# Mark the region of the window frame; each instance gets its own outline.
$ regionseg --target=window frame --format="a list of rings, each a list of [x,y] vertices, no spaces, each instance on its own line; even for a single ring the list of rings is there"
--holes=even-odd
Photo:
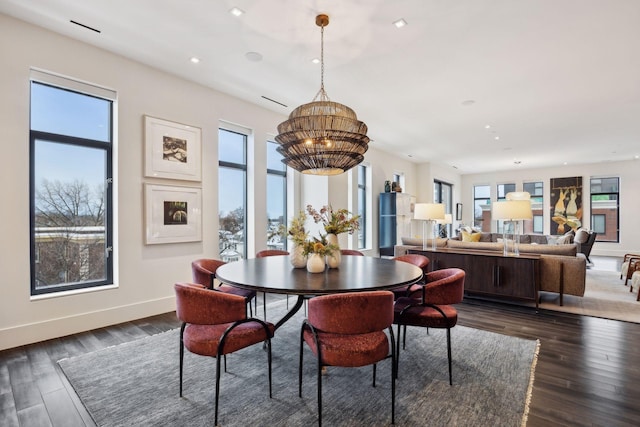
[[[589,224],[592,229],[594,229],[593,218],[599,215],[605,215],[605,220],[604,227],[605,233],[598,233],[596,240],[597,242],[608,243],[619,243],[620,241],[620,177],[612,176],[606,176],[602,177],[590,177],[590,195],[589,199],[590,203],[590,213]],[[606,214],[594,213],[594,196],[601,196],[606,195],[610,197],[615,195],[614,199],[609,198],[608,200],[611,201],[615,200],[615,207],[616,213],[615,217],[616,223],[615,240],[610,239],[606,240],[604,238],[606,234],[607,228]],[[594,185],[594,181],[598,180],[615,180],[617,191],[605,191],[601,189],[600,191],[593,191]]]
[[[288,204],[287,197],[288,192],[287,179],[287,167],[283,162],[283,169],[281,170],[272,169],[267,167],[267,191],[268,189],[268,181],[269,175],[274,176],[281,177],[283,182],[282,188],[283,198],[283,204],[282,208],[283,216],[283,224],[286,229],[287,225],[287,208]],[[283,245],[282,249],[287,251],[288,247],[288,240],[286,234],[282,237]],[[269,144],[274,144],[278,147],[280,145],[276,142],[271,140],[267,140],[266,143]],[[269,225],[269,219],[267,216],[267,225]],[[267,165],[270,163],[267,160]],[[268,199],[268,192],[267,197]]]
[[[225,168],[235,170],[239,170],[243,172],[243,207],[244,211],[243,218],[243,252],[241,255],[243,259],[247,259],[248,247],[248,233],[247,231],[248,223],[248,153],[250,132],[245,132],[235,128],[224,123],[220,123],[218,127],[218,137],[221,131],[237,134],[243,136],[243,158],[244,164],[228,161],[220,160],[220,149],[218,146],[218,169]],[[220,225],[219,221],[220,209],[218,206],[218,230],[220,230]],[[218,185],[222,185],[219,178],[221,173],[218,170]],[[222,257],[222,251],[218,254]],[[219,193],[218,195],[218,204],[219,202]],[[220,242],[218,246],[220,250]]]
[[[113,196],[114,180],[114,157],[116,128],[117,96],[115,91],[74,79],[50,73],[41,70],[31,69],[29,81],[29,109],[30,113],[29,134],[29,207],[30,223],[29,227],[30,253],[30,295],[33,297],[51,295],[58,295],[63,293],[114,285],[114,260],[115,256],[114,243],[114,220],[115,213]],[[105,190],[104,195],[104,251],[104,269],[105,277],[99,280],[91,280],[59,284],[46,288],[37,287],[37,265],[41,263],[40,249],[36,244],[36,163],[35,165],[37,141],[56,144],[66,144],[74,147],[96,149],[104,151],[105,162],[104,179]],[[87,138],[60,134],[39,130],[32,129],[31,116],[33,107],[32,90],[33,84],[43,85],[59,90],[72,92],[77,94],[96,98],[107,102],[109,107],[109,129],[107,141],[103,141]]]

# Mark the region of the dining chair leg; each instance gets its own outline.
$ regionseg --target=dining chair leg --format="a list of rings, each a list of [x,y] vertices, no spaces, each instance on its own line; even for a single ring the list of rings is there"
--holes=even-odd
[[[318,388],[317,392],[318,406],[318,426],[321,427],[322,423],[322,365],[319,357],[318,356],[317,374],[317,378]]]
[[[186,324],[187,323],[183,323],[181,327],[180,334],[179,360],[179,396],[182,397],[183,387],[183,371],[184,349],[183,334]]]
[[[267,340],[268,354],[268,369],[269,389],[269,398],[272,398],[272,360],[271,343],[270,339]]]
[[[303,333],[302,331],[300,335],[299,362],[299,397],[302,397],[302,382],[303,360]]]
[[[448,360],[449,376],[449,380],[451,386],[452,384],[452,366],[451,345],[451,341],[450,328],[447,328],[447,350]]]
[[[373,366],[373,381],[372,385],[375,389],[376,385],[376,370],[377,364],[374,363]]]
[[[218,427],[218,408],[219,402],[220,380],[220,356],[216,357],[216,373],[215,396],[215,421],[214,425]]]
[[[395,343],[396,350],[395,367],[395,375],[397,379],[399,372],[399,362],[400,346],[400,342],[401,326],[399,323],[397,327],[398,334],[398,338],[396,342]]]
[[[391,355],[391,370],[392,392],[392,420],[391,425],[395,424],[395,406],[396,388],[397,368],[397,362],[398,352],[395,351],[396,346],[395,343],[395,338],[393,334],[393,328],[389,326],[389,334],[391,342],[391,346],[390,344],[392,354]],[[398,338],[398,344],[399,342],[399,336]]]

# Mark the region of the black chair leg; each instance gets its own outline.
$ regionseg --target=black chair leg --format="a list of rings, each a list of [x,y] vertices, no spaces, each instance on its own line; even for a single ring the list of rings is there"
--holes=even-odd
[[[372,385],[375,389],[376,385],[376,372],[377,364],[373,364],[373,383]]]
[[[321,427],[322,423],[322,365],[319,358],[318,357],[317,373],[318,391],[317,389],[318,409],[318,426]]]
[[[302,333],[301,331],[300,340],[299,363],[299,397],[302,397],[302,381],[303,361],[303,338]]]
[[[182,397],[183,385],[183,370],[184,350],[183,333],[186,325],[184,322],[181,327],[180,336],[179,359],[179,366],[180,364],[179,371],[179,396]]]
[[[269,389],[269,397],[272,398],[272,360],[271,343],[270,339],[267,340],[268,354],[268,369]]]
[[[263,313],[265,323],[267,321],[266,308],[266,293],[263,293]]]
[[[447,350],[448,360],[449,376],[449,380],[451,386],[452,384],[452,366],[451,345],[451,341],[450,328],[447,328]]]
[[[215,426],[218,426],[218,409],[219,401],[220,379],[220,359],[219,354],[217,358],[216,356],[216,374],[215,397]]]

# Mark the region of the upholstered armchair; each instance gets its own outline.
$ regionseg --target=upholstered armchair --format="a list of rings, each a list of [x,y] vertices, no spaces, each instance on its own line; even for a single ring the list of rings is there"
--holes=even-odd
[[[421,289],[421,286],[424,282],[424,278],[428,272],[428,268],[430,261],[426,256],[418,254],[406,254],[392,258],[397,261],[406,262],[414,265],[422,269],[423,273],[423,277],[420,282],[421,283],[409,286],[404,286],[397,288],[392,289],[396,300],[401,297],[409,296],[414,291]]]
[[[640,260],[640,254],[635,254],[629,253],[624,255],[623,261],[621,267],[621,272],[620,279],[625,279],[625,287],[628,283],[628,280],[632,278],[633,270],[631,270],[631,274],[629,274],[630,266],[631,264],[635,263]]]
[[[215,412],[215,425],[218,425],[218,409],[221,371],[220,357],[261,342],[266,342],[268,367],[269,387],[269,397],[272,397],[271,370],[271,339],[274,333],[274,325],[258,319],[246,317],[245,299],[240,296],[210,290],[200,284],[178,283],[174,285],[176,297],[176,312],[178,319],[183,321],[180,332],[179,372],[180,382],[180,394],[182,398],[183,386],[183,376],[184,348],[197,355],[216,357]]]
[[[299,379],[299,396],[302,396],[303,347],[305,342],[317,359],[317,379],[318,425],[322,426],[322,369],[326,366],[355,367],[373,365],[373,386],[375,387],[377,363],[391,356],[391,393],[392,425],[395,420],[395,381],[396,375],[395,342],[392,326],[394,297],[390,291],[370,291],[319,296],[309,300],[308,317],[302,324],[300,339]]]
[[[257,312],[256,291],[242,289],[221,283],[218,287],[215,287],[215,280],[217,268],[226,263],[224,261],[213,259],[198,259],[192,262],[192,274],[193,282],[204,286],[210,289],[218,291],[243,297],[247,306],[249,307],[250,316],[253,316],[253,310],[251,306],[251,301],[254,300]]]
[[[576,243],[578,247],[578,252],[584,254],[589,264],[592,264],[589,258],[590,253],[597,237],[597,233],[593,231],[589,231],[584,229],[579,229],[576,233],[574,239],[574,243]]]
[[[341,255],[354,256],[363,256],[365,255],[361,252],[357,250],[349,249],[340,249]]]
[[[406,326],[415,326],[431,328],[444,328],[447,332],[447,350],[449,373],[449,381],[452,386],[451,330],[457,323],[458,316],[456,308],[452,305],[462,302],[464,294],[464,286],[465,272],[457,268],[449,268],[431,272],[426,275],[426,282],[417,293],[413,292],[411,297],[402,297],[397,300],[394,307],[394,323],[398,325],[397,355],[399,361],[400,343],[400,330],[401,326],[405,327],[405,342],[406,340]]]

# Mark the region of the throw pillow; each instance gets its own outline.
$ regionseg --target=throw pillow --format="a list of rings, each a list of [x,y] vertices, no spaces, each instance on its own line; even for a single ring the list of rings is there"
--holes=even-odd
[[[481,233],[469,233],[465,231],[462,231],[462,241],[465,242],[478,242],[480,241]]]

